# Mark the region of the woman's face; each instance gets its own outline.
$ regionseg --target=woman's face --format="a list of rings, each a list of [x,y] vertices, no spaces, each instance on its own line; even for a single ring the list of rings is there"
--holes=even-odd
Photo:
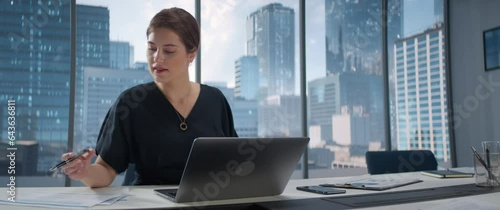
[[[147,58],[150,72],[156,82],[163,83],[167,83],[184,76],[188,75],[188,71],[189,63],[193,61],[196,51],[189,53],[188,52],[178,35],[170,29],[166,28],[153,28],[148,36],[148,43]]]

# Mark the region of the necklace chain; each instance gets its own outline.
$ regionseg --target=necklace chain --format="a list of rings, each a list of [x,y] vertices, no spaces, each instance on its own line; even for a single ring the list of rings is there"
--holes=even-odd
[[[176,114],[180,121],[180,125],[179,126],[181,130],[181,131],[185,132],[188,128],[188,127],[185,121],[186,121],[186,118],[182,117],[181,116],[181,115],[175,108],[174,106],[174,110]],[[192,88],[191,83],[190,85],[187,96],[189,100],[190,93]]]
[[[188,128],[187,124],[185,122],[186,119],[184,118],[185,119],[181,118],[181,117],[178,111],[176,109],[175,112],[181,122],[180,123],[180,128],[182,131],[186,131]]]

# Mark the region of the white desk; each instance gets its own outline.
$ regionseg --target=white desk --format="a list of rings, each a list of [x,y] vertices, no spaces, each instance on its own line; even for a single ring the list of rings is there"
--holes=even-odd
[[[278,196],[274,196],[253,198],[212,201],[207,204],[212,205],[234,204],[245,203],[253,203],[269,201],[292,200],[298,199],[315,198],[338,196],[357,195],[373,193],[381,193],[377,191],[346,189],[347,194],[329,195],[322,195],[295,190],[296,186],[309,185],[313,185],[327,183],[341,183],[354,178],[352,177],[343,177],[341,178],[328,178],[312,179],[290,180],[284,192]],[[193,203],[175,203],[154,194],[153,189],[158,188],[167,188],[164,186],[135,186],[129,188],[131,194],[126,201],[121,201],[109,206],[95,206],[90,209],[129,209],[148,208],[185,207],[194,206]],[[413,190],[440,187],[468,184],[474,183],[474,178],[439,179],[422,175],[417,171],[412,173],[407,173],[380,175],[376,176],[393,176],[405,178],[418,178],[424,181],[422,182],[410,185],[382,191],[383,192],[394,192],[406,190]],[[456,198],[404,204],[371,208],[368,209],[425,209],[452,202],[458,199],[472,199],[491,204],[491,205],[500,206],[500,192],[480,195]],[[47,208],[40,208],[6,205],[0,204],[0,209],[9,209],[13,210],[24,209],[49,209]],[[27,192],[31,190],[40,190],[40,188],[23,188],[17,193]],[[46,188],[47,191],[65,189],[76,189],[79,187],[63,188]],[[361,178],[370,175],[363,175],[355,178]],[[0,188],[4,193],[7,188]]]

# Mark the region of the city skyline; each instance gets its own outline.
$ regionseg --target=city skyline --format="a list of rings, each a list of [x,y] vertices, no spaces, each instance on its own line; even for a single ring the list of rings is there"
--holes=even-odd
[[[299,64],[298,53],[298,38],[298,1],[294,0],[276,1],[259,0],[249,1],[222,0],[205,3],[211,1],[201,1],[202,65],[211,67],[203,70],[201,75],[202,81],[226,81],[229,87],[234,87],[234,61],[246,52],[245,43],[235,37],[245,37],[245,29],[246,17],[259,8],[270,3],[279,3],[296,10],[295,21],[295,43],[296,47],[295,56],[295,71],[297,76]],[[173,0],[171,1],[149,0],[142,2],[129,2],[125,4],[118,0],[112,0],[104,2],[97,0],[78,0],[76,4],[85,4],[108,7],[110,11],[110,40],[117,41],[128,41],[135,49],[134,62],[146,62],[146,37],[145,32],[150,19],[163,8],[176,7],[182,8],[194,15],[194,1]],[[306,1],[306,53],[307,57],[306,64],[308,68],[307,75],[308,80],[324,77],[326,70],[325,45],[325,20],[324,1]],[[404,19],[405,32],[417,33],[423,31],[434,22],[434,0],[405,0]],[[194,65],[190,66],[190,79],[194,81],[195,76]],[[298,93],[299,82],[297,78],[295,92]]]

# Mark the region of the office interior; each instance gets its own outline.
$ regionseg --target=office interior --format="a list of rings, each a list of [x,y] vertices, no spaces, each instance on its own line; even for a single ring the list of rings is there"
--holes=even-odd
[[[16,107],[16,180],[20,187],[45,187],[82,186],[79,182],[71,181],[61,173],[49,173],[48,169],[60,160],[60,154],[95,144],[98,130],[107,110],[121,91],[136,84],[150,81],[145,55],[145,27],[153,14],[166,7],[182,7],[195,16],[200,23],[202,33],[201,50],[190,70],[190,80],[218,87],[230,102],[238,134],[243,137],[271,137],[306,136],[312,139],[292,179],[351,176],[367,174],[364,153],[368,151],[426,149],[434,153],[441,168],[471,167],[473,159],[470,147],[481,148],[481,141],[500,141],[500,112],[494,107],[500,107],[500,32],[499,0],[381,0],[359,1],[350,0],[202,1],[153,1],[149,4],[136,2],[79,0],[26,1],[7,0],[1,2],[0,15],[2,38],[0,53],[0,118],[1,138],[0,167],[7,169],[10,163],[8,156],[8,120],[10,108]],[[2,169],[0,180],[8,180],[8,171]],[[112,185],[120,185],[124,176],[119,176]]]

